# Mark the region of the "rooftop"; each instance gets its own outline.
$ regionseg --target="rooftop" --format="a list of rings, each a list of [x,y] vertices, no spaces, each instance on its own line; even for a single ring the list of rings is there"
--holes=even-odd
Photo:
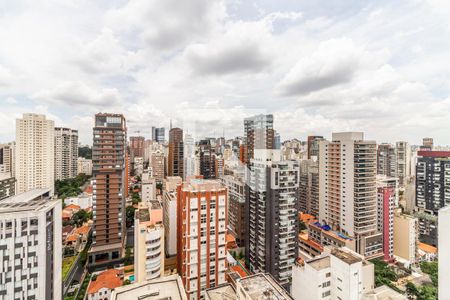
[[[384,285],[377,288],[376,288],[371,292],[366,293],[362,296],[362,300],[400,300],[407,299],[405,296],[395,291],[387,286]]]
[[[114,289],[121,286],[122,284],[122,279],[120,278],[121,272],[120,270],[113,269],[109,269],[97,275],[97,277],[95,281],[91,281],[87,291],[88,294],[93,294],[98,292],[101,288]]]
[[[420,250],[421,250],[428,253],[435,253],[433,254],[437,253],[437,248],[431,245],[425,243],[419,242],[418,246]]]
[[[314,259],[313,259],[307,262],[307,264],[317,270],[320,270],[331,267],[330,266],[330,257],[328,256],[323,256],[325,257],[321,257]]]
[[[347,252],[343,250],[340,248],[333,248],[331,252],[331,254],[341,260],[350,265],[358,262],[362,262],[363,260],[362,258],[350,252]]]
[[[61,203],[57,200],[52,200],[49,195],[50,193],[50,189],[36,189],[0,200],[0,213],[11,213],[25,211],[36,211],[54,206],[58,203]]]
[[[225,189],[225,188],[219,180],[210,180],[204,179],[195,178],[191,179],[187,182],[183,183],[183,190],[192,191],[221,190]]]
[[[280,300],[285,299],[290,300],[294,299],[268,274],[259,273],[251,276],[246,277],[238,281],[238,284],[240,284],[251,300],[266,300],[271,299]]]
[[[161,278],[159,278],[141,283],[136,283],[116,288],[111,295],[110,300],[128,300],[135,299],[148,300],[152,299],[169,300],[187,300],[186,294],[180,277],[177,275],[172,275]]]
[[[235,290],[232,285],[227,283],[227,284],[220,285],[220,286],[208,289],[205,291],[207,296],[210,300],[223,300],[221,299],[229,300],[233,300],[237,299],[237,295]]]

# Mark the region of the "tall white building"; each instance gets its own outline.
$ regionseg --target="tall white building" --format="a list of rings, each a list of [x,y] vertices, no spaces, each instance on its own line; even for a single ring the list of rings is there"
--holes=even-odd
[[[399,179],[399,185],[402,187],[407,184],[412,172],[413,167],[411,165],[411,147],[407,142],[403,141],[396,142],[396,152],[397,176]]]
[[[176,190],[178,185],[182,183],[182,178],[177,176],[172,177],[167,177],[164,181],[163,206],[163,219],[165,231],[165,247],[166,255],[172,256],[177,254],[177,192]]]
[[[55,141],[54,148],[55,166],[55,180],[62,180],[76,177],[78,172],[77,173],[78,165],[77,161],[78,155],[78,131],[69,128],[55,127]]]
[[[439,300],[444,300],[449,298],[450,292],[450,267],[450,236],[447,231],[449,230],[450,226],[450,205],[439,210],[438,221],[438,237],[439,235],[438,244],[438,262],[439,260],[438,272]]]
[[[346,235],[355,239],[356,252],[367,257],[382,256],[382,234],[377,231],[377,199],[376,176],[377,150],[375,141],[364,140],[364,134],[360,132],[344,132],[342,133],[333,133],[331,142],[324,140],[319,142],[319,221]]]
[[[136,282],[142,282],[164,276],[164,261],[165,257],[164,244],[164,227],[162,223],[162,208],[160,204],[157,200],[153,200],[150,202],[145,203],[141,202],[138,208],[135,212],[134,245],[134,258],[135,278]]]
[[[141,187],[141,198],[143,202],[149,202],[152,200],[156,200],[156,182],[155,178],[151,177],[149,172],[145,172],[142,174]]]
[[[33,189],[42,188],[50,188],[52,193],[54,189],[54,136],[55,132],[54,127],[54,121],[46,119],[45,115],[28,113],[23,115],[23,118],[16,120],[16,149],[15,162],[17,185],[17,193],[22,193]]]
[[[0,201],[0,261],[0,299],[37,299],[60,300],[62,296],[61,290],[62,286],[61,271],[62,265],[62,235],[61,202],[50,198],[50,189],[35,189]]]
[[[92,161],[91,159],[87,159],[82,157],[78,157],[77,162],[77,173],[80,174],[92,175]]]
[[[374,264],[364,260],[364,257],[344,247],[338,248],[326,249],[325,253],[319,257],[310,260],[305,262],[299,262],[293,267],[292,284],[292,295],[295,300],[314,300],[318,299],[331,300],[359,300],[366,293],[373,291],[375,286],[374,279]]]
[[[185,179],[191,176],[196,175],[197,175],[196,170],[196,164],[195,141],[191,134],[186,134],[184,140],[184,177]]]

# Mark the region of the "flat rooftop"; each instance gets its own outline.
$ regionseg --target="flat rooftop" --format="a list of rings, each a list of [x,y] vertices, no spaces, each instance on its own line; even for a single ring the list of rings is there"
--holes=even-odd
[[[233,300],[237,299],[237,295],[235,290],[231,284],[225,284],[214,288],[208,289],[206,291],[207,296],[212,300],[223,300],[221,299],[229,300]]]
[[[111,300],[136,300],[134,299],[143,300],[187,300],[186,294],[180,277],[176,275],[169,276],[152,280],[141,283],[136,283],[124,286],[114,289],[111,295]]]
[[[225,188],[222,183],[218,180],[204,179],[193,178],[188,180],[190,181],[183,183],[183,190],[191,191],[216,190],[221,190],[225,189]]]
[[[320,270],[331,267],[330,266],[330,257],[328,256],[323,256],[325,257],[321,257],[308,261],[307,264],[317,270]]]
[[[332,248],[331,254],[350,265],[358,262],[362,262],[363,260],[362,258],[353,254],[349,252],[344,251],[338,248],[334,248],[333,250]]]
[[[50,195],[50,189],[35,189],[10,197],[5,198],[0,201],[0,213],[11,213],[30,210],[39,210],[50,206],[54,206],[58,200],[52,200],[49,195]]]
[[[271,299],[276,300],[283,300],[281,299],[293,300],[293,298],[268,274],[261,273],[250,276],[244,278],[238,281],[238,282],[249,296],[253,300],[267,300]]]

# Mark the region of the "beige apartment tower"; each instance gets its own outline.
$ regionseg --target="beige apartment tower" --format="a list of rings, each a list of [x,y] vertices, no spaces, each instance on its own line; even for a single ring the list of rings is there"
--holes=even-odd
[[[54,153],[55,161],[55,180],[63,180],[76,177],[77,175],[78,164],[77,160],[78,156],[78,131],[69,128],[55,127],[55,149]]]
[[[16,120],[16,141],[15,164],[15,173],[17,181],[17,188],[16,193],[19,194],[33,189],[46,188],[50,188],[53,194],[54,188],[54,121],[46,119],[45,115],[26,113],[23,117]]]

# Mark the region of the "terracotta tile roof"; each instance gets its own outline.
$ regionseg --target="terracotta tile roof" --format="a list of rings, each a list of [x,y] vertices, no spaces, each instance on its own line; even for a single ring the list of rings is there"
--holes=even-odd
[[[75,227],[71,225],[67,225],[68,226],[64,226],[62,229],[63,236],[64,234],[68,234],[72,232],[74,228]]]
[[[437,248],[431,245],[424,243],[419,242],[419,249],[425,252],[429,253],[433,253],[433,254],[437,253]]]
[[[309,214],[305,213],[299,213],[299,220],[305,223],[306,224],[310,222],[315,221],[316,219],[315,217]]]
[[[122,286],[122,281],[120,278],[121,270],[110,269],[98,274],[98,275],[95,281],[91,281],[90,285],[89,285],[87,293],[90,294],[94,294],[98,292],[99,290],[103,288],[112,289]]]
[[[81,234],[85,235],[89,233],[90,229],[90,227],[86,225],[80,227],[75,229],[74,232],[76,234]]]
[[[226,243],[233,242],[237,241],[236,240],[235,237],[231,234],[227,233],[226,236]]]
[[[247,277],[248,275],[246,271],[240,266],[238,265],[236,265],[231,267],[231,270],[237,273],[242,278]]]
[[[63,209],[72,210],[80,210],[81,207],[77,205],[73,204],[71,204],[67,206]]]
[[[92,194],[93,193],[93,189],[92,185],[88,184],[90,185],[87,185],[84,191],[84,192],[88,194]]]
[[[62,214],[62,219],[69,219],[71,218],[73,214],[69,211],[64,211],[63,209]]]
[[[66,242],[75,242],[77,240],[77,236],[74,234],[69,235],[66,239]]]

